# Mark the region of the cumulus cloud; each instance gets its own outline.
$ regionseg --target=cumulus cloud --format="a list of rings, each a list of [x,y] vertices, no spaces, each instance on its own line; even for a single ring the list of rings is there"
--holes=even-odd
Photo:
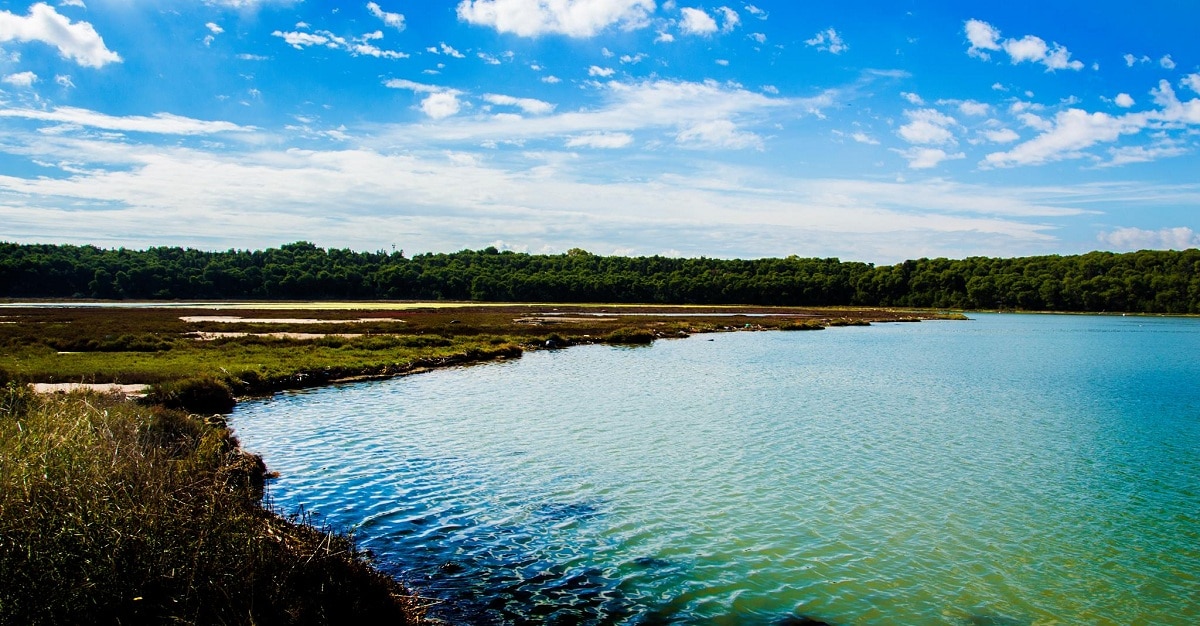
[[[38,76],[32,71],[26,71],[7,75],[2,78],[3,82],[17,87],[26,88],[30,87],[39,80]]]
[[[763,146],[761,137],[751,132],[740,131],[732,121],[721,119],[696,123],[678,133],[676,138],[677,142],[683,145],[696,147],[734,149],[756,148],[761,150]]]
[[[70,76],[68,75],[55,75],[55,82],[62,87],[67,88],[74,88],[75,86]]]
[[[1132,107],[1135,103],[1134,99],[1127,93],[1119,93],[1114,99],[1114,103],[1118,106],[1124,108]]]
[[[588,75],[594,77],[611,77],[615,72],[615,70],[611,68],[606,68],[593,65],[588,68]]]
[[[1128,53],[1122,56],[1125,61],[1127,66],[1128,67],[1132,67],[1138,63],[1148,63],[1152,60],[1147,56],[1144,55],[1140,58]]]
[[[722,6],[716,10],[722,17],[721,32],[726,33],[731,32],[740,25],[740,16],[736,11],[726,6]]]
[[[632,143],[633,138],[629,133],[611,132],[596,132],[570,137],[566,142],[566,147],[573,148],[585,147],[589,148],[608,149],[617,149],[627,146]]]
[[[455,92],[447,91],[430,94],[421,103],[421,110],[432,119],[442,119],[457,114],[461,109],[461,104]]]
[[[956,142],[954,134],[950,129],[958,124],[955,119],[934,109],[905,110],[905,116],[910,120],[898,129],[898,135],[910,144],[939,145],[952,144]]]
[[[430,53],[439,55],[444,54],[456,58],[465,58],[465,55],[456,49],[444,42],[440,42],[439,46],[426,47],[426,51]]]
[[[1181,250],[1200,247],[1200,235],[1188,227],[1165,228],[1158,230],[1145,230],[1132,227],[1099,233],[1098,240],[1111,246],[1117,251],[1128,251],[1142,249],[1162,249]]]
[[[1176,64],[1169,53],[1159,60],[1159,64],[1162,68],[1170,70],[1175,69]]]
[[[502,106],[514,106],[529,114],[538,115],[548,114],[554,110],[555,105],[544,101],[530,98],[519,98],[507,95],[493,94],[484,94],[483,99],[492,104]]]
[[[718,26],[715,20],[703,10],[695,8],[688,7],[681,9],[680,28],[683,33],[694,35],[709,35],[718,31]]]
[[[224,33],[224,29],[219,25],[213,22],[209,22],[205,24],[205,25],[208,30],[215,35]]]
[[[1200,95],[1200,73],[1193,73],[1183,78],[1180,83],[1183,86],[1188,88],[1194,92]]]
[[[1005,52],[1013,65],[1024,62],[1041,63],[1049,71],[1063,69],[1080,70],[1085,66],[1081,61],[1070,59],[1071,55],[1067,48],[1057,43],[1048,44],[1038,36],[1027,35],[1019,39],[1011,38],[1001,40],[1000,31],[990,24],[980,20],[972,19],[965,22],[965,33],[970,44],[967,52],[969,56],[989,60],[992,52]]]
[[[833,27],[817,33],[813,37],[805,41],[806,45],[819,48],[817,50],[827,51],[835,55],[840,54],[848,49],[848,46]]]
[[[987,116],[991,109],[989,104],[979,102],[971,100],[967,100],[958,104],[958,109],[962,114],[970,116]]]
[[[384,24],[399,31],[403,31],[406,28],[404,15],[397,13],[384,11],[379,4],[370,1],[366,6],[367,10],[374,16],[384,22]]]
[[[613,25],[628,29],[637,29],[649,24],[649,15],[655,11],[655,0],[557,0],[550,2],[543,0],[462,0],[457,6],[457,18],[472,24],[491,27],[502,33],[512,33],[520,36],[533,37],[545,34],[559,34],[575,37],[590,37]]]
[[[103,40],[92,25],[87,22],[72,22],[47,4],[39,2],[30,6],[28,15],[22,16],[6,11],[0,11],[0,42],[16,41],[21,42],[37,41],[55,46],[63,58],[70,59],[82,66],[100,68],[107,64],[122,61],[120,56],[107,48]]]
[[[902,97],[911,104],[918,106],[924,105],[924,100],[918,94],[910,92],[901,92],[901,97]]]
[[[894,151],[903,156],[908,162],[909,169],[930,169],[936,167],[942,162],[948,160],[953,160],[965,158],[965,154],[961,153],[949,154],[943,150],[934,148],[913,147],[905,150],[892,149]]]
[[[457,114],[462,109],[462,104],[458,98],[461,92],[440,86],[421,83],[405,79],[391,79],[384,81],[384,86],[395,89],[405,89],[421,94],[428,94],[421,102],[420,109],[431,118],[440,120]]]
[[[1013,130],[1005,128],[988,130],[979,133],[989,141],[995,143],[1010,143],[1019,139],[1019,135]]]
[[[1072,108],[1057,114],[1051,127],[1040,135],[1005,152],[991,153],[985,157],[985,165],[1002,167],[1020,165],[1032,165],[1081,156],[1083,150],[1102,142],[1113,142],[1121,136],[1137,133],[1145,126],[1146,118],[1141,115],[1112,116],[1102,112],[1090,113],[1080,109]]]
[[[878,145],[880,142],[863,132],[859,131],[853,133],[850,135],[853,140],[859,143],[874,145]]]

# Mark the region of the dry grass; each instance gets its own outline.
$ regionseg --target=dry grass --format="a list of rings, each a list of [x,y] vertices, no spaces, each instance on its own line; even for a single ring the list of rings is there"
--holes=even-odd
[[[242,453],[221,420],[200,418],[166,408],[141,406],[109,396],[82,393],[38,396],[12,383],[0,390],[0,573],[0,624],[133,623],[239,624],[363,622],[418,623],[422,613],[418,602],[391,580],[369,567],[347,538],[285,521],[260,507],[265,469],[258,458]]]

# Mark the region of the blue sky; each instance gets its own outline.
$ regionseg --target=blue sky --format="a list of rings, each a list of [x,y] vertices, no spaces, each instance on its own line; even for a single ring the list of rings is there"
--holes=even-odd
[[[885,263],[924,256],[1009,256],[1200,247],[1200,4],[1187,0],[1124,2],[793,1],[505,0],[331,2],[271,0],[60,0],[44,3],[0,2],[0,240],[135,247],[262,248],[298,240],[361,250],[449,251],[487,247],[556,254],[576,246],[601,254],[742,257],[801,255]]]

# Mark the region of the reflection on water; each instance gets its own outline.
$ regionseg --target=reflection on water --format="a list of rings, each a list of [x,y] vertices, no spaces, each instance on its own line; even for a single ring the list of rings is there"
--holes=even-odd
[[[975,321],[842,328],[820,333],[732,333],[666,341],[638,350],[594,346],[525,355],[520,361],[436,372],[403,379],[285,394],[239,406],[233,420],[245,447],[260,452],[281,477],[272,487],[273,502],[285,512],[301,507],[355,533],[382,566],[428,596],[445,599],[437,614],[470,623],[801,624],[909,624],[1192,623],[1200,619],[1200,340],[1200,320],[982,315]]]

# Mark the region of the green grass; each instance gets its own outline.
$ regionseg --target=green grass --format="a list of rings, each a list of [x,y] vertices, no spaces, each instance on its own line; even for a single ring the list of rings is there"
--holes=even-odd
[[[418,623],[422,613],[419,603],[393,581],[370,568],[348,539],[279,518],[260,507],[264,469],[259,459],[241,452],[223,423],[164,408],[142,406],[109,396],[81,394],[37,396],[11,383],[0,390],[0,573],[0,624],[135,623],[235,624],[370,623]]]

